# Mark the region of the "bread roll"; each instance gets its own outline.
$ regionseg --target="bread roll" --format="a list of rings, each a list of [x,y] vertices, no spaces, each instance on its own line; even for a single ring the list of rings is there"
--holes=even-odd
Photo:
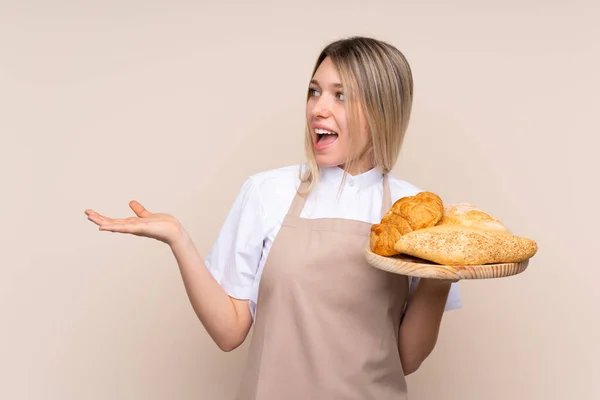
[[[380,224],[375,224],[371,227],[370,238],[370,249],[375,253],[384,256],[392,256],[399,253],[394,247],[395,244],[401,236],[412,231],[436,225],[443,216],[444,212],[443,202],[439,196],[430,192],[421,192],[416,195],[404,197],[396,201],[391,208],[382,218]]]
[[[371,251],[382,256],[392,256],[399,253],[394,248],[395,244],[400,237],[405,234],[412,231],[412,229],[406,220],[402,217],[394,214],[395,215],[388,216],[385,223],[376,224],[371,227],[370,238],[370,243]]]
[[[533,256],[537,251],[537,245],[533,240],[497,230],[487,230],[465,226],[461,224],[444,224],[418,230],[403,235],[396,243],[394,247],[397,252],[444,265],[476,265],[498,263],[520,262]]]
[[[437,225],[462,225],[467,227],[480,228],[486,230],[510,233],[509,229],[505,226],[496,218],[473,205],[468,203],[459,203],[451,205],[445,207],[444,211],[444,215]]]

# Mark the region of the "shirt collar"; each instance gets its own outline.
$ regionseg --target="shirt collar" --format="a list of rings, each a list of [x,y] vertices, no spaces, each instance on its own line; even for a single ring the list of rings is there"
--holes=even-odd
[[[372,169],[363,173],[356,175],[347,174],[346,178],[345,185],[353,186],[359,189],[365,189],[382,181],[383,175],[381,171],[376,168],[372,168]],[[325,168],[320,168],[320,180],[336,185],[339,185],[343,179],[344,171],[341,167],[327,167]]]

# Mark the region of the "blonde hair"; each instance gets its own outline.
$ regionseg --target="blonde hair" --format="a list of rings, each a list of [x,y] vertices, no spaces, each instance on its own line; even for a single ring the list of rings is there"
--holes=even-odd
[[[311,78],[325,59],[329,57],[337,69],[343,88],[348,119],[350,145],[351,149],[349,158],[345,163],[344,180],[356,161],[367,159],[371,165],[384,173],[388,173],[397,161],[410,119],[413,95],[413,81],[411,69],[405,57],[397,48],[383,41],[365,37],[352,37],[333,42],[326,46],[318,57],[312,72]],[[311,133],[307,123],[305,135],[306,168],[300,179],[309,182],[308,192],[318,183],[318,170]],[[362,106],[370,138],[369,144],[356,158],[351,156],[356,153],[353,145],[356,141],[358,126],[358,103]]]

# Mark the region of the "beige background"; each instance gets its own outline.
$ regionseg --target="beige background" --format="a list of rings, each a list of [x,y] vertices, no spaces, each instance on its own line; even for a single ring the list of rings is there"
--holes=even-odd
[[[126,202],[135,197],[153,211],[171,212],[185,224],[202,254],[206,254],[241,183],[250,173],[303,161],[302,138],[306,86],[316,54],[328,41],[359,33],[390,41],[404,51],[413,67],[416,83],[415,107],[406,145],[394,173],[423,188],[438,192],[447,202],[472,201],[501,218],[514,232],[537,239],[540,251],[524,274],[510,279],[461,283],[464,309],[446,314],[437,350],[409,380],[411,399],[599,399],[600,313],[596,258],[590,256],[598,241],[597,217],[599,74],[600,11],[597,1],[499,1],[414,1],[260,2],[195,3],[156,1],[87,2],[1,0],[0,5],[0,157],[2,224],[0,262],[0,399],[231,399],[243,365],[246,346],[226,355],[216,349],[193,314],[168,247],[153,240],[98,232],[82,213],[87,206],[112,216],[130,215]]]

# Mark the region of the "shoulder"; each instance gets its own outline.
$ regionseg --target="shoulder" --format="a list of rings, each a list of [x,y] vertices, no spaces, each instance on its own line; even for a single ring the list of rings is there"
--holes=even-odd
[[[390,173],[388,175],[388,179],[390,188],[390,192],[393,202],[403,197],[416,195],[424,190],[414,184],[402,179],[395,176]]]
[[[300,184],[300,180],[301,174],[304,170],[304,165],[300,164],[288,165],[259,172],[249,175],[243,187],[242,191],[250,191],[255,199],[255,204],[259,207],[265,219],[265,223],[269,226],[280,222],[287,211]]]
[[[298,185],[300,181],[300,172],[302,167],[299,165],[291,165],[250,174],[246,177],[238,191],[230,212],[229,218],[248,218],[246,212],[251,215],[264,217],[285,207],[286,203],[291,201]]]
[[[260,191],[267,191],[272,190],[282,185],[287,186],[297,186],[300,181],[300,174],[302,173],[304,166],[300,164],[296,164],[294,165],[288,165],[255,173],[250,175],[247,180],[251,184]]]
[[[304,166],[299,164],[294,165],[288,165],[272,169],[259,172],[249,175],[244,186],[251,186],[253,191],[259,196],[262,202],[266,202],[270,206],[292,198],[296,192],[300,184],[300,179]]]

